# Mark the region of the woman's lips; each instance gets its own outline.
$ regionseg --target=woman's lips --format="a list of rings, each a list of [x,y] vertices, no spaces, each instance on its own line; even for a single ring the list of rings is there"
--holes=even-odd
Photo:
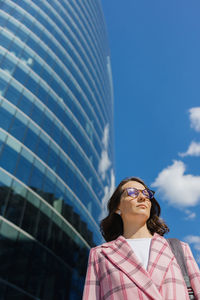
[[[139,204],[141,205],[137,205],[137,207],[141,207],[146,208],[148,207],[144,204]]]

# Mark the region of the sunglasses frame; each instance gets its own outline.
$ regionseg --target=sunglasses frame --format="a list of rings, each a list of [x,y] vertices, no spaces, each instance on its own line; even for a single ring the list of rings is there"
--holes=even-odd
[[[140,192],[142,192],[142,194],[150,200],[152,200],[154,197],[155,191],[151,190],[147,188],[146,188],[143,190],[142,190],[135,188],[128,188],[124,189],[128,192],[126,193],[133,198],[137,198]],[[135,197],[130,194],[129,190],[133,190],[137,191],[137,195]],[[145,194],[144,193],[146,190],[148,193],[149,197]]]

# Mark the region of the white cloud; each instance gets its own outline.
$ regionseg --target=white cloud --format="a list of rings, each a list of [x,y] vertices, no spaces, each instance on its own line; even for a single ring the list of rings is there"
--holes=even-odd
[[[184,175],[186,168],[185,164],[181,161],[174,161],[173,164],[167,167],[160,172],[155,180],[151,186],[157,188],[161,194],[163,198],[168,201],[172,205],[181,207],[194,206],[200,202],[200,176],[194,176],[190,174]]]
[[[102,140],[103,148],[101,154],[101,156],[98,167],[98,171],[100,174],[103,180],[105,179],[106,173],[108,170],[111,164],[111,162],[109,158],[108,151],[109,133],[109,124],[107,124],[104,129],[103,137]]]
[[[102,220],[107,214],[107,205],[108,201],[112,195],[114,191],[115,187],[115,178],[113,169],[111,169],[110,178],[110,186],[106,186],[104,189],[104,195],[102,199],[102,211],[100,216],[100,220]]]
[[[196,217],[196,213],[189,210],[185,210],[185,212],[187,215],[185,218],[185,220],[194,220]]]
[[[104,132],[102,142],[104,146],[105,149],[109,148],[108,147],[109,133],[109,124],[107,124],[104,129]]]
[[[108,156],[108,152],[105,150],[103,150],[101,154],[101,158],[99,162],[98,170],[101,175],[101,176],[104,181],[106,173],[109,168],[111,164],[111,162]]]
[[[197,236],[189,235],[184,238],[184,239],[187,243],[192,244],[194,245],[194,249],[198,251],[200,251],[200,236]]]
[[[190,117],[191,127],[195,130],[199,132],[200,132],[200,107],[193,107],[195,108],[191,108],[189,111],[190,116],[188,117]]]
[[[190,156],[200,156],[200,143],[194,142],[193,140],[189,146],[189,147],[187,151],[183,153],[179,153],[179,154],[181,157]]]

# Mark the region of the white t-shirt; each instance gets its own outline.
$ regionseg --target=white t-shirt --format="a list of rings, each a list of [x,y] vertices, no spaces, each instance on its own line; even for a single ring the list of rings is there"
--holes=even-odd
[[[136,239],[126,239],[126,240],[129,244],[133,250],[138,259],[143,265],[146,270],[147,270],[148,262],[149,258],[150,246],[151,242],[151,238],[140,238]]]

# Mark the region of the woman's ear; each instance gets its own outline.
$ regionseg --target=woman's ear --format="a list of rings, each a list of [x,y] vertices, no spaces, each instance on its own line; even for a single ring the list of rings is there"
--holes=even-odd
[[[121,215],[121,213],[120,209],[117,209],[116,212],[118,215]]]

